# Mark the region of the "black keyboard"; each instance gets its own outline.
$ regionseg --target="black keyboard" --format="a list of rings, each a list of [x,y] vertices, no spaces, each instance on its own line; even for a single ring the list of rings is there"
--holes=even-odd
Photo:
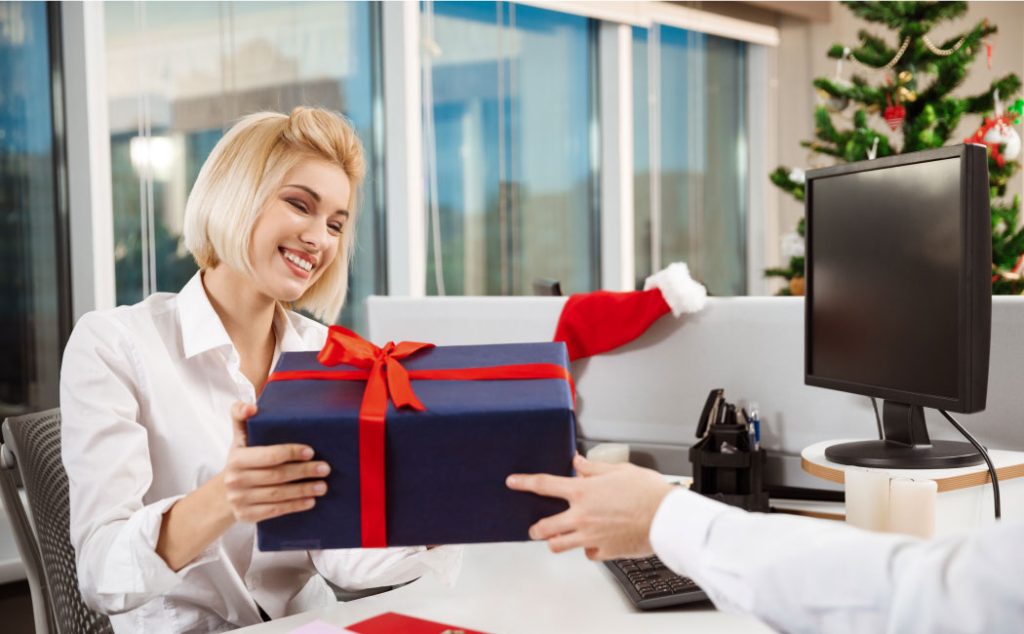
[[[667,568],[656,555],[646,558],[613,560],[605,562],[633,604],[640,609],[653,609],[707,600],[705,592],[690,579],[676,574]]]

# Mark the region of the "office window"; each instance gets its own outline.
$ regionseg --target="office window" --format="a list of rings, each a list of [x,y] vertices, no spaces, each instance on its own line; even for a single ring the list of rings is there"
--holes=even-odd
[[[57,4],[0,1],[0,105],[0,251],[2,258],[0,281],[0,358],[0,417],[58,406],[59,359],[71,325],[67,270],[66,205],[60,144],[55,142],[54,100],[62,97],[51,90],[52,64],[59,64],[59,57],[51,54],[50,43],[59,41]]]
[[[559,280],[565,292],[592,290],[598,286],[599,258],[597,229],[595,76],[596,23],[586,18],[505,2],[427,2],[423,5],[425,162],[429,222],[427,292],[457,295],[506,295],[531,293],[533,281],[540,278]]]
[[[676,28],[654,25],[651,29],[633,28],[635,207],[635,244],[637,284],[654,270],[679,260],[688,262],[693,274],[715,295],[739,295],[747,293],[747,147],[746,114],[747,108],[746,43]]]
[[[286,112],[299,105],[324,106],[344,113],[352,120],[367,150],[368,177],[363,193],[356,252],[352,268],[348,300],[340,321],[360,330],[365,328],[365,296],[385,291],[379,185],[384,176],[377,167],[374,102],[378,97],[378,8],[367,2],[109,2],[105,4],[109,108],[114,209],[117,303],[135,303],[154,291],[178,291],[197,269],[181,238],[185,201],[203,162],[223,133],[241,116],[263,110]]]

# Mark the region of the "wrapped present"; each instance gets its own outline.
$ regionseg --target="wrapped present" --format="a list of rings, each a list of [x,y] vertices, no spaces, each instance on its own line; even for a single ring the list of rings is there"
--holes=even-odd
[[[509,473],[543,472],[570,476],[575,447],[575,419],[571,377],[564,343],[544,343],[438,347],[409,341],[378,348],[344,328],[332,326],[323,351],[283,353],[258,401],[259,412],[247,422],[249,445],[303,443],[315,448],[315,458],[331,464],[327,493],[310,510],[261,521],[257,527],[257,545],[263,551],[513,541],[528,540],[528,526],[567,507],[563,501],[506,489],[504,482]]]

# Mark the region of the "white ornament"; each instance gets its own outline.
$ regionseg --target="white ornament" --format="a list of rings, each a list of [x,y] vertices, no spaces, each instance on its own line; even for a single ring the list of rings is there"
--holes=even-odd
[[[1015,128],[1004,122],[999,122],[987,131],[983,139],[987,143],[1004,145],[1003,156],[1008,160],[1014,160],[1021,155],[1021,139]]]
[[[788,259],[795,257],[804,257],[805,253],[805,241],[798,233],[795,232],[784,235],[782,238],[781,250],[784,257]]]
[[[791,170],[788,175],[789,180],[800,185],[805,184],[806,180],[805,174],[805,170],[798,167]]]
[[[872,146],[867,152],[867,156],[868,160],[875,160],[877,154],[877,150],[879,142],[879,137],[875,137],[873,141]]]

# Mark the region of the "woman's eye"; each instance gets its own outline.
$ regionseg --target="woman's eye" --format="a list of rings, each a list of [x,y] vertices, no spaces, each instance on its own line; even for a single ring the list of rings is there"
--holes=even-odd
[[[300,201],[293,199],[288,199],[287,202],[293,206],[297,210],[303,213],[307,213],[308,209],[305,204]]]
[[[328,225],[329,230],[333,233],[338,234],[342,233],[343,229],[343,225],[339,223],[333,223]]]

